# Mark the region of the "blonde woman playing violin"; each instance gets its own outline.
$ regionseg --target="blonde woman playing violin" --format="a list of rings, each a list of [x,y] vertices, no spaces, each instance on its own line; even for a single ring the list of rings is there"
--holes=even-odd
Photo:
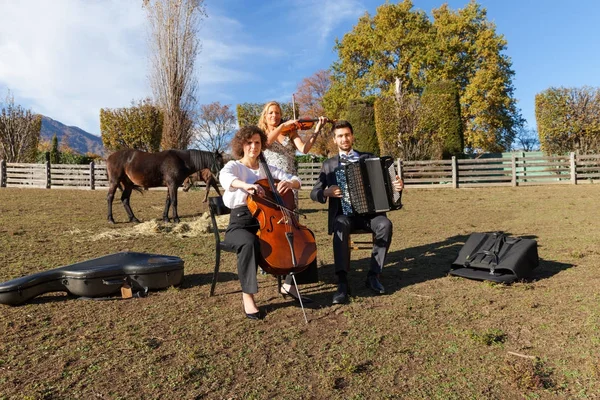
[[[265,105],[259,119],[258,125],[267,135],[267,148],[263,150],[265,157],[269,165],[273,165],[291,174],[297,175],[297,169],[295,161],[295,155],[297,151],[304,154],[309,152],[316,140],[322,127],[327,120],[325,117],[320,117],[315,127],[314,133],[310,136],[304,139],[298,134],[295,128],[298,124],[298,120],[290,120],[282,123],[282,113],[280,104],[272,100]]]

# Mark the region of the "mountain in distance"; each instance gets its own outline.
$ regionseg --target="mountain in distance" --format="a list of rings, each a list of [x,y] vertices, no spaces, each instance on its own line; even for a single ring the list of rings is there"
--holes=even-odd
[[[64,125],[60,122],[46,116],[42,116],[42,124],[40,136],[42,141],[51,141],[54,135],[56,135],[59,143],[63,143],[63,137],[67,137],[66,142],[71,149],[81,154],[91,153],[103,156],[105,155],[105,150],[102,141],[100,137],[87,132],[77,127]]]

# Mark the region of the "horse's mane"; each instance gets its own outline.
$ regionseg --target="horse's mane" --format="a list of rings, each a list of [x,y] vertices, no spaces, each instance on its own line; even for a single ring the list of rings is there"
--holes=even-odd
[[[191,149],[189,150],[175,150],[181,158],[187,162],[189,162],[190,166],[196,171],[200,170],[204,168],[216,168],[215,154],[212,152],[200,150]]]

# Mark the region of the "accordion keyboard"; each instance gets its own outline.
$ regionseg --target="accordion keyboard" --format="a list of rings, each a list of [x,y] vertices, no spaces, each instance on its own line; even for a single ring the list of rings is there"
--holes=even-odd
[[[348,188],[350,195],[351,203],[355,213],[362,214],[369,212],[369,206],[366,194],[367,193],[362,175],[360,163],[356,163],[351,163],[346,166],[346,172],[348,176],[348,181],[352,183]]]
[[[389,182],[394,182],[396,179],[397,173],[393,162],[391,162],[388,166],[387,171],[388,169],[389,178],[390,178]],[[400,198],[402,193],[395,190],[397,189],[393,188],[392,193],[392,197],[393,203],[394,205],[399,204]]]

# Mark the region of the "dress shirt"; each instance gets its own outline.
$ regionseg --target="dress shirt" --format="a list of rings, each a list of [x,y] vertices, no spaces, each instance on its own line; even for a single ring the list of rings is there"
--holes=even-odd
[[[255,170],[247,167],[239,161],[233,160],[227,163],[220,172],[219,177],[220,183],[224,190],[223,201],[228,208],[233,209],[242,206],[246,206],[246,202],[248,193],[244,190],[231,187],[232,182],[236,179],[252,184],[258,180],[267,178],[262,166]],[[290,181],[297,181],[301,183],[300,179],[296,176],[287,173],[273,166],[269,165],[269,169],[274,179]]]

